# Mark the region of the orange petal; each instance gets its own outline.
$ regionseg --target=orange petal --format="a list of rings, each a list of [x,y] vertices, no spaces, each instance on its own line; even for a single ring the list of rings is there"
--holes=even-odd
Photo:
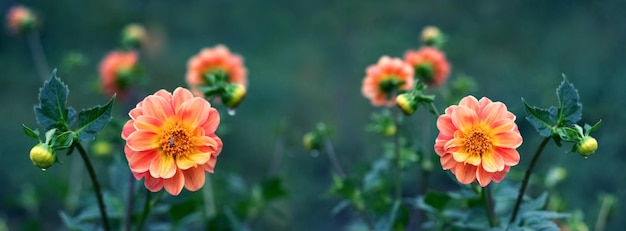
[[[474,96],[470,95],[461,99],[458,105],[459,106],[464,106],[468,108],[473,111],[478,112],[479,110],[479,103],[477,99]]]
[[[166,156],[165,154],[156,154],[153,158],[150,165],[150,174],[152,177],[159,178],[169,178],[173,177],[176,172],[176,166],[175,161],[173,157]]]
[[[209,153],[201,153],[200,152],[196,153],[190,154],[184,157],[180,157],[176,160],[176,164],[180,169],[184,170],[204,164],[211,158],[211,154]]]
[[[205,182],[205,172],[203,167],[199,166],[200,167],[196,167],[185,170],[182,171],[184,175],[185,180],[184,181],[184,187],[191,191],[196,191],[200,189],[204,184]]]
[[[137,118],[138,116],[143,115],[143,112],[141,106],[140,108],[138,103],[138,107],[133,109],[129,112],[129,116],[133,119]]]
[[[136,130],[133,125],[133,120],[129,120],[124,124],[121,135],[122,139],[126,140],[130,134]]]
[[[508,119],[500,119],[491,123],[490,126],[491,126],[490,133],[494,135],[500,133],[510,131],[514,131],[516,127],[516,125],[512,120]]]
[[[159,144],[158,141],[158,137],[155,133],[146,131],[135,131],[127,137],[127,142],[126,142],[130,149],[134,150],[135,151],[143,151],[158,148]]]
[[[448,154],[446,155],[441,156],[440,160],[443,170],[453,169],[457,165],[458,161],[457,163],[452,156],[453,155]]]
[[[192,137],[191,142],[193,146],[206,146],[215,147],[218,145],[216,140],[208,136],[194,136],[196,137]]]
[[[181,170],[176,169],[175,173],[171,178],[163,179],[163,184],[164,186],[166,191],[172,195],[176,196],[177,195],[181,192],[183,187],[185,183],[185,179],[184,175]]]
[[[134,126],[137,130],[150,131],[156,133],[158,133],[161,129],[162,124],[163,126],[163,122],[155,117],[147,115],[142,115],[135,119]]]
[[[478,168],[476,173],[476,177],[479,184],[483,187],[487,186],[491,181],[493,177],[494,173],[485,171],[484,169],[480,168]]]
[[[493,144],[493,145],[497,147],[510,148],[515,148],[519,147],[522,143],[523,141],[521,136],[518,132],[514,131],[507,131],[509,132],[504,132],[494,135]]]
[[[164,184],[164,180],[159,178],[153,178],[150,174],[146,174],[145,177],[144,184],[147,189],[152,192],[156,192],[161,190],[162,189]]]
[[[497,172],[493,173],[492,180],[495,182],[499,182],[503,179],[504,179],[506,173],[509,172],[510,168],[509,166],[505,166],[504,170],[502,171]]]
[[[172,104],[174,108],[176,113],[179,113],[180,109],[180,106],[185,102],[193,98],[194,97],[192,93],[188,90],[184,88],[179,87],[174,90],[172,98]]]
[[[485,171],[493,173],[493,172],[500,171],[504,169],[504,162],[501,156],[496,154],[493,152],[487,152],[482,154],[482,167]]]
[[[482,97],[478,102],[479,111],[481,111],[488,105],[492,103],[493,102],[489,99],[485,97]]]
[[[435,142],[434,149],[436,153],[440,156],[443,156],[446,152],[444,148],[445,143],[449,142],[448,141],[447,139],[441,139],[438,137]]]
[[[205,121],[209,115],[210,109],[211,108],[208,102],[202,98],[196,97],[183,103],[180,107],[178,114],[187,126],[195,128],[197,127]]]
[[[132,172],[131,170],[131,172],[135,178],[136,180],[140,180],[145,176],[150,174],[147,174],[147,172],[140,172],[142,173]]]
[[[502,159],[505,165],[509,166],[513,166],[518,164],[520,159],[520,156],[517,150],[512,148],[504,148],[496,147],[494,151],[497,155],[501,156]]]
[[[478,115],[480,120],[488,124],[490,124],[497,120],[501,119],[502,118],[506,118],[506,114],[507,110],[506,106],[502,103],[500,102],[496,102],[487,105],[481,110],[479,115]]]
[[[457,128],[454,125],[450,116],[445,114],[440,116],[439,117],[436,123],[437,127],[440,132],[439,134],[448,137],[452,137],[454,133],[454,132]]]
[[[208,134],[215,133],[216,130],[220,122],[220,116],[218,111],[214,108],[210,108],[208,117],[206,121],[202,126],[203,127],[204,127],[205,134]]]
[[[128,145],[125,145],[124,148],[125,155],[127,159],[131,158],[136,152],[137,154],[137,152],[129,148]]]
[[[148,150],[150,151],[145,151],[137,152],[132,156],[128,159],[130,169],[134,172],[144,172],[149,171],[152,161],[155,155],[159,155],[153,150]]]
[[[151,95],[144,99],[142,108],[144,115],[149,115],[155,117],[159,120],[166,121],[166,119],[174,114],[174,111],[171,104],[167,102],[164,98],[157,96]]]
[[[473,128],[474,123],[477,119],[477,117],[476,112],[471,110],[470,108],[463,106],[459,106],[452,112],[451,117],[451,119],[455,127],[459,129],[464,132],[468,131]]]
[[[205,164],[201,166],[203,166],[205,171],[210,173],[214,173],[215,163],[216,165],[217,158],[212,158]]]
[[[158,91],[153,95],[158,96],[164,98],[167,102],[171,104],[172,100],[172,94],[166,90],[162,89]]]
[[[459,163],[455,168],[454,172],[456,177],[459,182],[465,184],[469,184],[473,182],[476,178],[476,173],[477,167],[472,165]]]

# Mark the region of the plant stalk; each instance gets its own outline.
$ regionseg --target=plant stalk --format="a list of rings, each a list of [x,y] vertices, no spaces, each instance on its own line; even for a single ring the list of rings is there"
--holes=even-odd
[[[401,157],[399,137],[399,127],[400,125],[398,119],[398,110],[400,110],[396,108],[391,110],[393,110],[392,117],[395,128],[396,126],[396,131],[393,137],[394,146],[395,166],[395,200],[400,202],[402,194],[402,174]]]
[[[38,32],[34,31],[27,35],[27,38],[32,57],[39,75],[45,81],[51,73],[42,47]]]
[[[488,186],[482,188],[481,192],[481,196],[485,206],[485,209],[490,227],[496,227],[495,218],[495,214],[493,210],[492,199],[489,185],[486,185]]]
[[[94,190],[96,193],[97,200],[103,224],[104,230],[107,231],[111,230],[110,228],[105,205],[103,199],[103,195],[95,173],[94,169],[84,148],[79,142],[76,142],[76,147],[84,161],[90,177],[93,184]]]
[[[150,201],[151,197],[151,193],[150,191],[146,189],[146,197],[142,214],[141,216],[136,230],[139,231],[143,230],[143,226],[151,208],[151,204]]]

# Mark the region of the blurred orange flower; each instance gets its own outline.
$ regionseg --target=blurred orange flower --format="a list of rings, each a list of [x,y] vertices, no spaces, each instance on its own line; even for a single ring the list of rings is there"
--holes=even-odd
[[[370,66],[366,70],[366,75],[363,81],[362,94],[369,99],[374,106],[391,106],[395,104],[395,97],[400,91],[404,91],[412,89],[414,85],[413,68],[409,65],[398,58],[391,58],[387,56],[383,56],[379,59],[378,63]]]
[[[437,49],[432,47],[423,47],[418,50],[410,50],[405,53],[404,60],[415,69],[415,77],[430,86],[439,86],[443,84],[447,78],[450,72],[450,66],[445,57],[444,53]]]
[[[36,18],[30,9],[20,5],[18,5],[10,8],[7,15],[7,25],[10,30],[15,33],[22,33],[34,28],[36,24]]]
[[[132,81],[133,76],[138,57],[137,51],[113,51],[108,53],[100,63],[99,70],[102,86],[106,94],[110,96],[117,93],[119,97],[123,97],[125,94]]]
[[[243,58],[236,54],[231,53],[227,47],[223,45],[218,45],[212,48],[205,48],[197,55],[191,58],[188,62],[188,67],[186,76],[186,80],[195,96],[203,96],[203,93],[197,88],[200,86],[207,86],[211,84],[205,79],[205,75],[222,70],[226,75],[228,83],[237,83],[247,87],[247,70],[243,63]]]
[[[129,166],[136,179],[145,178],[144,184],[148,190],[155,192],[160,190],[164,187],[167,192],[173,195],[178,195],[184,187],[191,191],[198,191],[205,183],[205,172],[213,172],[217,158],[222,148],[222,140],[214,134],[220,122],[219,112],[202,97],[194,97],[188,89],[178,87],[172,94],[165,90],[159,90],[153,95],[148,96],[129,112],[131,119],[124,125],[121,136],[126,142],[125,151]]]
[[[474,96],[465,96],[458,105],[453,105],[447,108],[444,114],[438,117],[437,126],[440,132],[433,147],[440,158],[443,169],[450,170],[455,174],[458,181],[467,185],[475,180],[484,187],[492,181],[500,182],[511,167],[518,164],[520,157],[516,149],[522,144],[522,138],[515,123],[515,115],[508,111],[506,105],[500,102],[493,102],[485,96],[478,101]]]

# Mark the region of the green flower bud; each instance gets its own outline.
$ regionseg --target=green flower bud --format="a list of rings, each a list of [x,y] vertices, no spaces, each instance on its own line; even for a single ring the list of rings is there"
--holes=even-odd
[[[128,25],[123,29],[122,34],[122,45],[127,48],[138,48],[144,44],[147,38],[147,33],[145,28],[139,24],[134,23]]]
[[[408,93],[403,93],[405,94],[401,94],[396,97],[396,104],[406,116],[410,115],[414,113],[418,106],[418,105],[415,99]]]
[[[445,42],[445,38],[443,34],[438,27],[432,26],[427,26],[422,30],[421,39],[422,44],[426,45],[427,46],[440,46]]]
[[[589,156],[594,153],[597,149],[598,148],[598,144],[596,139],[590,136],[585,136],[584,138],[577,143],[577,150],[579,154],[585,157]]]
[[[310,133],[306,133],[303,137],[303,145],[309,150],[317,150],[321,148],[321,142],[322,142],[320,137],[317,133],[313,132],[308,132]]]
[[[225,105],[229,108],[236,108],[241,102],[244,98],[246,94],[246,90],[244,86],[240,84],[232,83],[228,85],[227,85],[225,89],[225,91],[222,95],[222,100]]]
[[[53,151],[48,145],[43,143],[39,143],[30,150],[30,158],[34,165],[44,170],[52,166],[56,160],[56,156]]]

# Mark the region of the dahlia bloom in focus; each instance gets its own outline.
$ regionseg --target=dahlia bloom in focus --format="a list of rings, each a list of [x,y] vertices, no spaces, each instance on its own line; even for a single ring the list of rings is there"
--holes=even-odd
[[[417,78],[430,86],[439,86],[443,84],[447,78],[450,72],[450,66],[445,57],[444,53],[437,49],[432,47],[423,47],[417,51],[413,50],[407,51],[404,56],[404,61],[411,65],[415,70],[415,78]]]
[[[101,83],[105,92],[110,96],[116,93],[121,97],[125,96],[125,91],[129,88],[133,81],[134,70],[137,62],[138,56],[137,52],[131,51],[113,51],[108,53],[101,62],[99,68]]]
[[[391,58],[387,56],[384,56],[379,59],[378,63],[370,66],[366,70],[366,75],[363,81],[362,94],[369,99],[374,106],[390,106],[394,105],[396,100],[395,97],[400,91],[406,91],[412,89],[414,85],[413,68],[402,60],[397,58]]]
[[[153,192],[159,191],[164,187],[167,192],[173,195],[178,195],[184,187],[191,191],[198,191],[205,183],[205,172],[213,172],[217,158],[222,148],[222,141],[214,134],[220,122],[219,112],[202,97],[194,97],[190,91],[179,87],[172,94],[165,90],[159,90],[153,95],[148,96],[129,112],[131,119],[124,125],[121,136],[126,140],[125,151],[130,169],[137,180],[145,178],[144,183],[147,189]]]
[[[7,18],[7,25],[10,30],[15,33],[18,34],[26,32],[32,29],[36,26],[37,20],[35,16],[31,11],[31,10],[23,6],[17,5],[19,6],[14,6],[8,11]]]
[[[511,167],[518,164],[520,157],[516,149],[522,144],[522,138],[515,123],[515,115],[508,111],[506,105],[500,102],[493,102],[485,96],[478,101],[474,96],[467,96],[462,99],[459,104],[448,107],[443,115],[438,117],[437,126],[440,132],[435,142],[434,149],[439,156],[443,169],[450,170],[456,177],[458,181],[464,184],[469,184],[476,180],[483,188],[492,181],[500,182]]]
[[[197,55],[191,58],[188,62],[188,67],[186,76],[186,80],[195,96],[201,96],[205,95],[197,88],[201,86],[211,86],[211,84],[206,77],[207,74],[215,73],[222,70],[226,76],[226,82],[240,84],[247,88],[247,70],[243,64],[243,58],[236,54],[231,53],[228,48],[222,45],[218,45],[212,48],[205,48]]]

